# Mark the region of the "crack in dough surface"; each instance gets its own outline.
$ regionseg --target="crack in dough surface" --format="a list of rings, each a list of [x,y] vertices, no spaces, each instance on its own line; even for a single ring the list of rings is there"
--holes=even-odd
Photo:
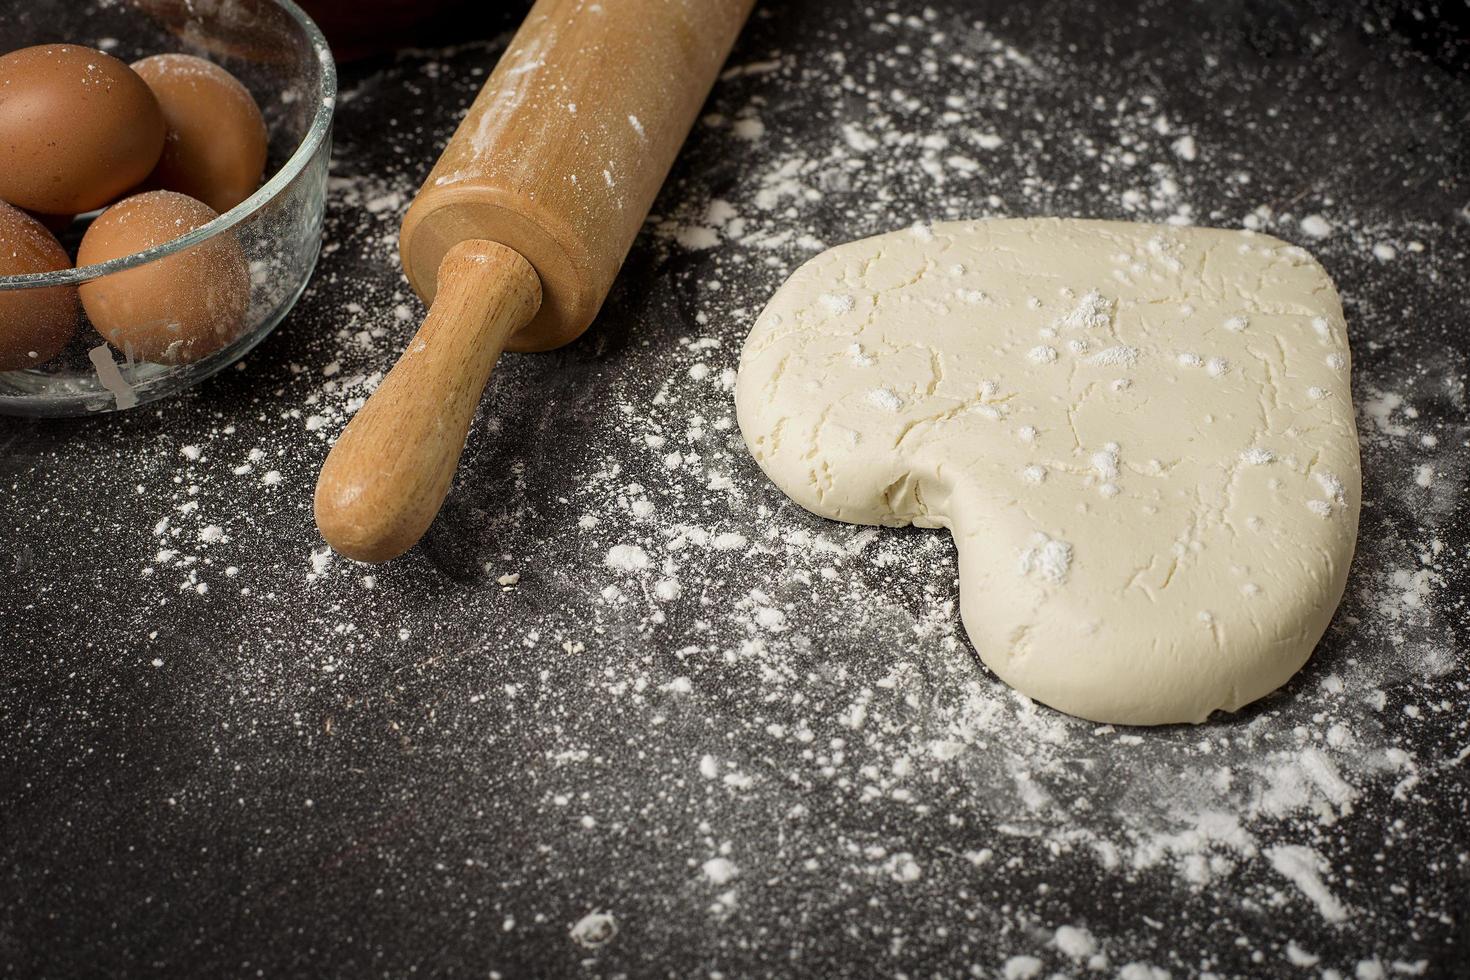
[[[832,247],[799,268],[773,297],[745,341],[736,388],[738,418],[746,443],[765,472],[791,499],[820,516],[858,524],[949,528],[957,544],[963,624],[984,663],[1020,692],[1074,715],[1114,724],[1201,722],[1215,709],[1235,710],[1281,686],[1308,659],[1340,600],[1357,533],[1361,472],[1349,381],[1349,351],[1340,299],[1327,273],[1304,250],[1267,236],[1244,232],[1067,219],[949,222]]]

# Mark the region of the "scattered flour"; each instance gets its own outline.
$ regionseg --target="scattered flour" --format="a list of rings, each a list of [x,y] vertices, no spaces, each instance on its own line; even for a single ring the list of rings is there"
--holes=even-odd
[[[325,273],[368,264],[320,337],[282,347],[302,363],[274,368],[258,396],[264,434],[247,440],[193,409],[190,444],[136,467],[155,503],[137,572],[149,602],[208,604],[239,596],[271,622],[304,574],[326,627],[260,642],[307,655],[321,684],[370,683],[369,643],[397,643],[407,672],[452,666],[411,666],[467,618],[486,625],[480,648],[459,678],[473,694],[434,710],[482,733],[509,718],[553,758],[536,770],[547,824],[558,817],[627,870],[675,862],[678,886],[737,891],[753,925],[778,921],[757,894],[775,880],[871,931],[875,972],[900,972],[881,949],[925,952],[983,935],[988,975],[1195,976],[1205,935],[1187,924],[1113,926],[1060,899],[1058,883],[1084,877],[1103,894],[1204,906],[1220,929],[1251,944],[1223,974],[1394,975],[1413,971],[1411,933],[1443,936],[1454,857],[1427,835],[1437,817],[1428,789],[1452,794],[1470,739],[1451,681],[1465,666],[1452,604],[1462,581],[1466,427],[1428,422],[1418,411],[1434,401],[1465,414],[1464,378],[1401,352],[1404,301],[1377,290],[1378,277],[1403,276],[1430,298],[1414,315],[1442,317],[1464,272],[1441,227],[1386,219],[1360,200],[1283,204],[1268,159],[1224,151],[1210,120],[1187,126],[1144,81],[1080,76],[1064,51],[1018,49],[984,23],[880,4],[861,26],[893,49],[872,66],[775,56],[722,82],[640,244],[640,259],[680,258],[657,268],[652,296],[613,296],[611,312],[638,329],[596,332],[569,356],[598,375],[598,409],[584,416],[575,454],[537,432],[551,359],[506,357],[472,436],[471,466],[496,474],[494,492],[456,488],[452,547],[427,548],[374,574],[297,540],[278,568],[252,561],[264,530],[308,524],[313,465],[381,378],[422,312],[396,272],[396,226],[421,176],[413,166],[381,173],[345,143],[333,168]],[[1067,719],[1010,692],[979,668],[958,627],[952,549],[942,533],[833,526],[794,509],[762,479],[740,443],[729,392],[741,339],[774,286],[828,243],[944,218],[1066,213],[1252,228],[1310,245],[1334,273],[1363,276],[1349,314],[1368,488],[1358,565],[1336,625],[1316,658],[1288,691],[1243,714],[1198,728],[1128,731]],[[1046,297],[1061,332],[1035,370],[1068,369],[1074,337],[1092,341],[1084,357],[1123,374],[1150,353],[1109,345],[1104,308]],[[537,913],[587,951],[618,941],[623,912],[584,911],[605,898],[551,877],[569,904]],[[484,48],[459,55],[407,55],[387,71],[396,84],[454,77],[459,100],[471,98]],[[491,566],[477,586],[456,583],[441,612],[401,600],[408,583],[464,552]],[[1039,532],[1016,559],[1040,592],[1063,596],[1073,556],[1067,542]],[[263,656],[248,695],[265,717],[303,704]],[[868,902],[936,909],[949,937],[902,930]],[[1349,836],[1394,854],[1434,854],[1439,874],[1355,860]],[[796,126],[777,96],[798,82],[830,111]],[[1336,519],[1343,490],[1319,476],[1303,519]],[[417,135],[418,119],[391,129],[424,160],[453,126]],[[534,629],[506,626],[508,603],[545,600]],[[1139,478],[1115,459],[1099,483],[1128,482],[1130,493],[1091,508],[1125,507]],[[1299,465],[1247,446],[1260,479]],[[1212,383],[1205,350],[1180,366],[1181,383]],[[612,752],[640,759],[636,794],[606,760]],[[520,907],[479,924],[523,929],[532,915]],[[173,673],[182,658],[146,654],[137,665]],[[861,315],[851,296],[821,302],[835,316]],[[496,782],[476,784],[493,823]],[[1269,595],[1270,581],[1252,568],[1241,579]],[[1219,328],[1250,331],[1248,309]],[[1014,437],[1034,447],[1040,433],[1019,425]],[[1345,370],[1343,351],[1316,354]]]

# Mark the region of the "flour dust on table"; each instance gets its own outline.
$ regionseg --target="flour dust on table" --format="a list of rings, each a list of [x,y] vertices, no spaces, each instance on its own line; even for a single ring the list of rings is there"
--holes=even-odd
[[[1427,977],[1452,975],[1465,941],[1470,694],[1466,685],[1467,475],[1465,272],[1470,260],[1463,181],[1470,88],[1400,41],[1387,4],[1269,4],[1137,5],[1059,0],[839,0],[759,5],[595,327],[569,349],[502,361],[447,508],[423,547],[371,570],[326,550],[311,522],[311,487],[330,441],[377,384],[424,314],[397,267],[396,232],[404,208],[509,36],[349,68],[338,113],[323,264],[293,317],[248,359],[180,399],[76,426],[9,428],[0,463],[16,617],[5,621],[14,736],[0,741],[11,835],[4,933],[40,950],[24,974],[339,975],[929,977]],[[1359,546],[1340,611],[1313,657],[1281,691],[1207,725],[1120,729],[1053,712],[998,681],[966,642],[949,534],[845,525],[808,514],[763,476],[736,429],[733,391],[741,343],[781,282],[830,245],[932,219],[1074,215],[1254,229],[1310,248],[1342,290],[1364,477]],[[1117,435],[1120,475],[1137,460]],[[58,652],[82,628],[91,648]]]
[[[741,431],[764,471],[796,502],[819,515],[853,523],[951,528],[958,549],[962,615],[979,655],[1001,678],[1034,699],[1094,721],[1131,724],[1202,722],[1216,709],[1232,711],[1276,689],[1300,668],[1324,632],[1342,594],[1357,534],[1360,476],[1345,327],[1338,295],[1325,271],[1301,248],[1252,232],[1080,220],[1026,219],[924,225],[835,247],[806,262],[775,294],[745,342],[735,394]]]

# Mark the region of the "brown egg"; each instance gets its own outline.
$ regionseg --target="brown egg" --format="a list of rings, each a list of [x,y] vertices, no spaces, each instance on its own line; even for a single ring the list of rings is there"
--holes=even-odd
[[[81,285],[81,301],[96,331],[130,359],[165,364],[190,364],[225,347],[241,335],[250,294],[250,277],[244,251],[233,232],[224,232],[184,251]],[[105,211],[88,229],[78,252],[78,266],[87,266],[138,253],[173,240],[215,219],[216,211],[193,198],[170,191],[153,191],[129,197]]]
[[[13,205],[48,214],[75,214],[101,207],[140,183],[152,170],[162,153],[165,133],[164,117],[150,88],[126,64],[97,50],[73,45],[46,45],[17,50],[0,57],[0,197]]]
[[[130,66],[150,86],[162,109],[168,127],[163,153],[147,185],[193,196],[222,213],[240,203],[260,186],[267,155],[268,134],[261,111],[245,86],[223,68],[201,58],[180,54],[162,54],[140,60]]]
[[[53,358],[65,348],[75,332],[79,319],[78,297],[76,287],[61,286],[23,290],[0,290],[0,372],[40,366]],[[0,277],[48,272],[71,268],[70,259],[51,233],[30,216],[0,201]]]

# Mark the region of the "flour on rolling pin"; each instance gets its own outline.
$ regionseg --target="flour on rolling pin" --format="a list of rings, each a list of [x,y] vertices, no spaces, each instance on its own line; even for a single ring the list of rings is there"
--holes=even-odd
[[[553,69],[548,70],[548,52],[554,48],[559,37],[555,31],[526,39],[524,43],[515,40],[500,60],[507,83],[479,115],[468,141],[475,154],[472,164],[452,172],[436,173],[432,179],[435,186],[446,186],[499,170],[501,161],[494,153],[504,132],[518,113],[524,110],[547,113],[549,119],[560,113],[577,118],[580,106]],[[585,181],[599,181],[616,193],[621,184],[614,169],[620,162],[610,158],[600,163],[592,153],[592,160],[558,161],[570,186],[580,188]],[[656,77],[646,80],[653,85],[637,87],[638,96],[649,101],[643,112],[651,118],[658,117],[657,101],[669,99],[670,94]],[[648,140],[648,134],[638,114],[631,110],[626,116],[626,125],[641,140]],[[588,16],[610,16],[600,3],[586,7]],[[627,199],[620,191],[611,198],[621,205]],[[594,139],[589,139],[586,146],[595,147]]]
[[[709,0],[699,3],[636,3],[611,10],[601,4],[564,0],[535,7],[446,149],[405,220],[400,243],[406,272],[421,296],[432,299],[438,263],[449,246],[473,227],[478,235],[513,247],[532,263],[543,283],[543,307],[529,327],[510,339],[507,350],[544,350],[570,341],[591,323],[752,3],[748,0]]]
[[[501,350],[543,351],[575,340],[593,320],[754,0],[703,0],[693,3],[627,0],[613,13],[586,0],[542,0],[534,7],[432,171],[403,222],[400,243],[404,271],[432,310],[403,357],[340,438],[324,466],[315,499],[316,521],[333,548],[358,559],[384,561],[412,547],[429,525],[448,491],[475,407]]]

